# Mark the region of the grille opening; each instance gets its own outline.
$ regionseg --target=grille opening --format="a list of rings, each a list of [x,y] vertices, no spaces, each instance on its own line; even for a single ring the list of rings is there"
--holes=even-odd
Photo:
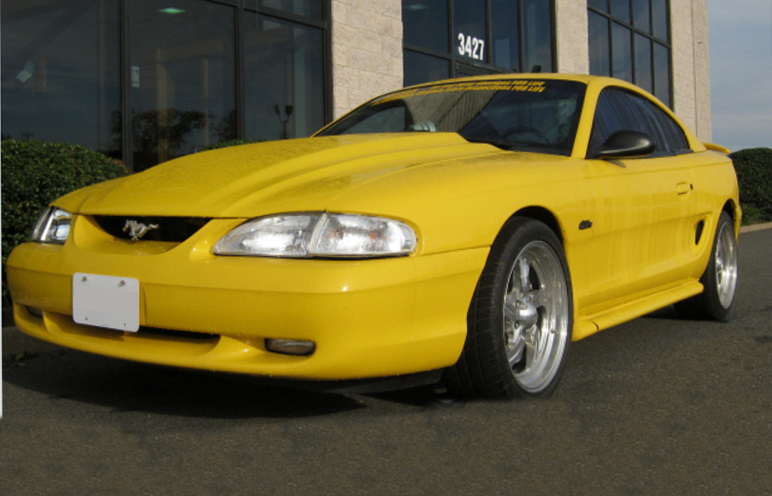
[[[112,236],[121,239],[132,240],[131,229],[131,223],[142,224],[145,228],[141,236],[141,241],[157,241],[181,243],[193,235],[211,219],[207,218],[191,217],[134,216],[109,216],[97,215],[93,218],[103,230]]]
[[[219,339],[219,335],[215,334],[186,331],[173,330],[142,326],[137,332],[137,334],[144,335],[166,336],[186,339],[191,340],[206,341],[215,339]]]

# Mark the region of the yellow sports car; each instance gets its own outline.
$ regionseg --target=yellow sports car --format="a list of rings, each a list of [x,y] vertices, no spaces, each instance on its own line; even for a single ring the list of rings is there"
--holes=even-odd
[[[185,156],[134,175],[79,190],[54,201],[35,226],[31,242],[15,248],[7,263],[17,327],[29,335],[75,349],[144,362],[338,385],[415,384],[441,380],[458,395],[500,397],[547,395],[557,387],[570,343],[670,304],[698,318],[725,319],[733,303],[737,281],[737,236],[741,216],[735,172],[722,147],[702,143],[660,102],[634,86],[615,79],[586,76],[529,74],[459,79],[411,87],[375,98],[308,138],[240,146]]]

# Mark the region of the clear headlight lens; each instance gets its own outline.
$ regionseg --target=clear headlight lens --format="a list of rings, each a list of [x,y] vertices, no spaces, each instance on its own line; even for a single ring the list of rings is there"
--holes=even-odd
[[[56,207],[50,207],[43,212],[39,218],[34,228],[31,236],[33,241],[47,243],[64,244],[69,235],[71,223],[71,213]]]
[[[293,213],[270,216],[251,220],[234,229],[218,241],[213,250],[216,255],[236,255],[303,258],[314,257],[371,258],[407,255],[415,250],[417,242],[415,231],[406,224],[396,220],[379,217],[347,214],[309,213]]]

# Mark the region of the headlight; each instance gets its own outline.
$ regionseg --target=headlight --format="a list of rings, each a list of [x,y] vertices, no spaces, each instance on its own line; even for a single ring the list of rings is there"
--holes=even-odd
[[[407,255],[413,252],[417,245],[416,235],[412,228],[399,221],[380,217],[346,214],[310,213],[291,213],[259,218],[247,222],[234,229],[218,241],[213,250],[216,255],[236,255],[303,258],[318,257],[370,258]]]
[[[31,236],[33,241],[48,243],[64,244],[69,235],[71,222],[71,214],[64,210],[54,207],[50,207],[42,213],[34,228]]]

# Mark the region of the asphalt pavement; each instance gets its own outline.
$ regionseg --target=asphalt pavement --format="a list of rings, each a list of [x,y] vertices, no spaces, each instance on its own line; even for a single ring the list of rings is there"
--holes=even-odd
[[[330,494],[399,495],[772,495],[772,229],[745,231],[740,238],[740,283],[730,323],[682,320],[670,307],[572,344],[563,380],[553,398],[541,400],[452,402],[427,389],[373,395],[325,394],[270,387],[234,377],[158,367],[95,356],[44,344],[8,329],[3,330],[3,416],[0,425],[0,495],[181,495],[237,494],[260,495]]]

